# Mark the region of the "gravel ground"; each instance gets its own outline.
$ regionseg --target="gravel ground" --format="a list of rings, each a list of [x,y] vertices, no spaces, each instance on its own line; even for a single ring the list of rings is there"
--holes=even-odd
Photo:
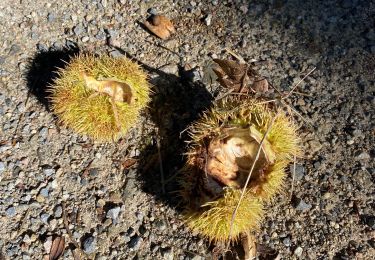
[[[375,254],[374,148],[375,62],[375,4],[365,0],[312,1],[285,0],[263,1],[151,1],[103,0],[55,1],[1,0],[0,5],[0,220],[0,259],[41,259],[47,256],[54,238],[64,234],[68,245],[64,252],[64,259],[73,259],[74,244],[68,238],[63,219],[65,213],[73,237],[89,259],[211,259],[212,245],[189,231],[180,220],[173,178],[162,187],[158,161],[161,154],[165,179],[174,175],[183,161],[185,134],[179,139],[179,133],[209,105],[212,98],[223,91],[215,84],[209,84],[204,77],[213,55],[225,59],[225,48],[231,49],[249,61],[254,60],[261,73],[285,92],[313,67],[318,69],[300,85],[299,91],[307,95],[294,95],[289,102],[304,118],[298,117],[307,155],[297,165],[294,195],[290,201],[289,194],[280,195],[270,207],[257,235],[260,243],[272,249],[283,259],[373,259]],[[98,144],[58,125],[46,102],[45,87],[55,75],[53,66],[64,66],[59,60],[78,49],[82,51],[111,54],[116,57],[128,55],[144,65],[154,86],[154,94],[149,109],[144,112],[139,123],[126,138],[115,144]],[[172,38],[162,41],[149,34],[139,25],[149,13],[163,13],[172,18],[178,32]]]

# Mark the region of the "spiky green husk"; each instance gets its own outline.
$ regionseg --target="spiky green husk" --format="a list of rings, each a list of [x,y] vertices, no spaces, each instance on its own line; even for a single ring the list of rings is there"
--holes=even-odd
[[[59,71],[59,76],[51,87],[51,101],[53,110],[63,124],[81,134],[86,134],[95,140],[104,141],[109,141],[116,140],[122,137],[126,134],[130,127],[136,123],[141,109],[145,107],[149,101],[150,86],[147,81],[147,75],[141,69],[139,65],[126,58],[114,58],[107,56],[95,57],[94,55],[84,54],[73,58],[66,68]],[[116,124],[116,121],[112,105],[109,96],[104,94],[93,95],[96,91],[87,89],[85,82],[81,75],[82,71],[95,78],[107,78],[126,83],[131,86],[134,92],[135,101],[131,104],[123,102],[114,102],[118,112],[118,118],[119,128]]]
[[[227,189],[222,198],[207,203],[197,210],[187,210],[185,213],[186,222],[192,230],[199,233],[212,242],[224,242],[228,241],[228,237],[230,230],[232,215],[236,207],[238,201],[241,195],[241,191],[239,190]],[[259,224],[263,211],[262,202],[250,192],[247,192],[244,197],[234,220],[231,235],[231,241],[237,241],[241,233],[247,230],[255,229]]]
[[[276,194],[283,191],[286,167],[293,160],[294,156],[301,156],[300,140],[296,132],[297,128],[291,119],[283,111],[276,111],[263,104],[259,104],[257,100],[249,99],[242,100],[233,98],[224,100],[218,103],[209,111],[204,114],[201,119],[190,128],[191,140],[187,163],[181,171],[181,196],[187,205],[184,216],[187,223],[193,230],[205,236],[210,240],[227,242],[234,239],[241,233],[247,232],[256,226],[262,214],[262,205],[272,200]],[[203,181],[205,173],[197,165],[198,158],[202,150],[207,149],[207,142],[223,135],[225,129],[246,129],[254,126],[261,135],[265,134],[271,123],[271,127],[266,138],[275,157],[273,162],[255,179],[250,181],[245,198],[241,203],[242,211],[237,214],[233,227],[233,237],[229,237],[228,225],[234,210],[233,206],[238,203],[239,197],[232,194],[240,194],[241,190],[225,189],[219,198],[210,198],[205,189]]]
[[[294,156],[300,156],[301,152],[300,147],[300,140],[296,132],[297,128],[290,117],[281,111],[275,111],[271,109],[266,105],[254,99],[248,99],[244,100],[236,99],[226,99],[219,102],[198,121],[190,130],[192,148],[188,152],[193,154],[197,146],[202,146],[202,141],[207,137],[212,139],[221,135],[223,128],[230,127],[246,128],[252,125],[262,134],[266,132],[274,116],[276,115],[274,122],[267,136],[267,140],[271,143],[272,149],[276,156],[276,161],[292,161]]]

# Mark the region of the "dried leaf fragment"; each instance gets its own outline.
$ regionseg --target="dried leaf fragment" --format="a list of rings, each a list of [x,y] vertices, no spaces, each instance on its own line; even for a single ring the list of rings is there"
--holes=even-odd
[[[218,66],[213,69],[217,76],[218,81],[223,87],[227,88],[231,91],[239,93],[248,93],[251,91],[257,93],[263,93],[269,91],[269,84],[267,80],[261,77],[251,68],[249,64],[239,63],[235,61],[231,60],[214,59],[214,61]]]
[[[152,15],[148,20],[144,22],[144,24],[148,30],[149,30],[154,34],[160,38],[164,40],[168,38],[169,38],[172,33],[175,33],[175,29],[174,26],[171,21],[166,17],[162,15]]]
[[[255,81],[254,82],[252,86],[252,89],[257,93],[263,93],[267,92],[269,88],[269,84],[267,80],[266,79],[263,79]]]
[[[242,64],[235,61],[229,60],[214,59],[214,62],[219,66],[213,69],[218,77],[218,81],[222,86],[227,88],[236,92],[241,92],[253,82],[255,77],[255,73],[250,69],[248,64]]]
[[[123,165],[124,169],[127,169],[134,165],[136,162],[137,164],[137,160],[133,158],[128,158],[130,159],[126,159],[123,163],[122,161],[122,167]]]
[[[56,260],[60,257],[64,250],[65,246],[65,238],[62,236],[58,236],[53,240],[51,248],[49,255],[49,260]]]

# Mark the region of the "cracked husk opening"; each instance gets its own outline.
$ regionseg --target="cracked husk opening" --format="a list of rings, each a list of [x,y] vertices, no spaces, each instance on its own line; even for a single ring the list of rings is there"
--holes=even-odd
[[[205,168],[204,170],[206,174],[206,188],[215,194],[219,194],[224,186],[230,187],[238,189],[244,187],[252,166],[255,160],[263,135],[252,126],[245,129],[234,128],[225,130],[225,135],[211,140],[208,146]],[[265,137],[262,144],[259,155],[250,178],[250,182],[257,179],[268,166],[274,163],[275,159],[275,155],[271,148],[271,145]]]

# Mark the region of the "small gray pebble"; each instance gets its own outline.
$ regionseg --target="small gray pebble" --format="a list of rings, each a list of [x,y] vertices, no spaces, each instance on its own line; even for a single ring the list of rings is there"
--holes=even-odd
[[[283,244],[288,247],[291,245],[291,242],[289,237],[287,237],[283,239]]]
[[[4,64],[6,59],[6,57],[4,56],[0,56],[0,65]],[[375,47],[375,46],[374,45],[374,47]]]
[[[297,247],[294,252],[295,255],[299,257],[302,255],[303,249],[301,247]]]
[[[117,50],[113,50],[115,51],[111,51],[110,54],[112,57],[117,58],[121,57],[124,55],[122,54]]]
[[[45,175],[48,177],[54,174],[55,174],[55,170],[52,168],[47,168],[43,169],[44,176]]]
[[[47,51],[48,49],[46,45],[39,43],[36,45],[38,51]]]
[[[6,168],[5,163],[4,162],[0,162],[0,173],[4,172]]]
[[[130,241],[128,244],[128,247],[133,250],[138,250],[140,247],[143,241],[143,239],[142,238],[138,236],[134,236]]]
[[[59,204],[58,207],[57,205],[54,212],[54,216],[57,218],[60,218],[62,215],[62,208]]]
[[[20,46],[16,44],[13,44],[10,49],[9,54],[10,55],[14,55],[20,52],[21,50]]]
[[[83,243],[83,248],[84,252],[89,254],[94,252],[96,247],[96,238],[95,238],[91,236],[90,236],[86,238]]]
[[[151,8],[150,8],[146,11],[150,14],[153,15],[157,15],[158,14],[157,10],[153,7]]]
[[[77,35],[77,36],[82,34],[84,30],[82,26],[80,25],[78,25],[74,27],[73,30],[74,34]]]
[[[48,128],[46,127],[42,127],[39,131],[39,135],[42,139],[46,139],[47,137],[48,132]]]
[[[371,158],[369,154],[366,152],[362,152],[358,154],[357,154],[356,158],[360,160],[366,160]]]
[[[8,210],[7,208],[5,212],[8,217],[12,217],[16,215],[16,208],[12,206],[8,208]]]
[[[47,16],[48,23],[49,22],[53,22],[55,19],[55,15],[51,13],[50,12]]]
[[[40,217],[42,221],[42,222],[47,223],[50,216],[49,214],[45,213],[44,213],[40,215]]]
[[[164,231],[167,227],[167,226],[164,220],[160,219],[161,220],[157,220],[155,223],[156,226],[159,231]]]
[[[204,21],[207,26],[210,26],[212,22],[212,14],[208,14],[205,18]]]
[[[305,174],[305,170],[304,166],[300,164],[296,164],[295,175],[295,177],[294,175],[296,181],[298,181],[302,180]],[[293,174],[294,166],[292,163],[290,166],[290,170],[291,174]]]
[[[106,217],[111,219],[113,220],[117,220],[118,217],[120,212],[120,207],[116,207],[111,209],[107,212]]]
[[[40,191],[40,195],[41,195],[46,198],[48,198],[49,194],[49,190],[46,186],[44,189],[43,187]]]
[[[307,204],[306,202],[301,199],[299,199],[299,200],[295,208],[296,208],[296,210],[302,211],[306,211],[310,209],[312,206],[311,204]]]

